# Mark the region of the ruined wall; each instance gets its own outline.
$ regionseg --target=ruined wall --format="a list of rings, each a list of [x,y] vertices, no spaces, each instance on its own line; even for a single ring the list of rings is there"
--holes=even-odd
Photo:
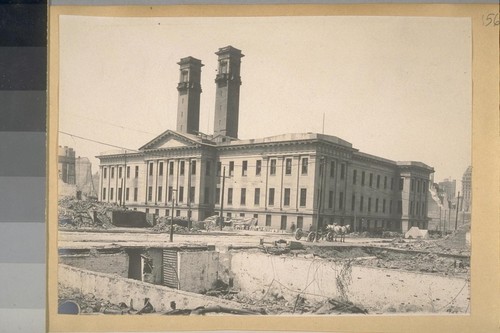
[[[83,269],[104,273],[112,274],[116,274],[123,277],[128,277],[129,273],[128,274],[129,261],[128,256],[124,253],[108,254],[93,253],[89,255],[76,255],[60,256],[59,259],[60,263]]]
[[[183,309],[187,308],[192,309],[201,306],[213,306],[218,305],[238,309],[242,308],[241,304],[234,302],[193,293],[172,289],[165,286],[161,286],[121,277],[116,275],[94,272],[59,264],[58,281],[63,288],[71,288],[76,289],[83,294],[93,294],[96,298],[100,298],[108,300],[112,303],[117,304],[121,302],[128,304],[132,298],[135,309],[140,308],[144,302],[144,298],[149,298],[151,303],[157,312],[171,311],[170,302],[175,301],[178,309]]]
[[[348,267],[341,263],[322,259],[302,258],[269,255],[261,253],[233,252],[231,256],[231,270],[235,277],[235,287],[240,288],[241,292],[253,298],[261,298],[267,293],[294,302],[298,294],[307,299],[316,300],[323,300],[329,297],[346,297],[351,301],[362,305],[372,312],[401,312],[411,307],[410,311],[440,312],[443,307],[451,305],[463,312],[468,310],[469,285],[465,279],[402,271],[355,266]]]
[[[180,289],[185,291],[196,292],[203,292],[212,288],[216,282],[218,277],[219,263],[219,253],[214,251],[205,251],[201,252],[178,252],[179,260],[179,273]]]

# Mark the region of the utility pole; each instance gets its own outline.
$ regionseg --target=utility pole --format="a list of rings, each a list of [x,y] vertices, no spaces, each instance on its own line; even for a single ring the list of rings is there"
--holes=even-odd
[[[458,194],[456,206],[456,215],[455,226],[455,230],[457,230],[458,218],[458,214],[460,199],[460,192],[459,190]]]
[[[325,167],[324,163],[325,161],[324,156],[320,156],[320,176],[319,193],[319,197],[318,212],[317,217],[318,215],[318,219],[316,227],[316,240],[318,239],[321,221],[321,213],[323,197],[323,176]]]
[[[224,201],[225,183],[225,177],[226,179],[225,172],[225,165],[223,168],[222,182],[221,199],[220,218],[220,229],[222,232],[224,220],[223,213]]]
[[[123,181],[122,186],[122,195],[123,199],[122,204],[123,202],[123,207],[125,207],[126,191],[126,186],[127,168],[127,150],[125,150],[124,157],[124,171],[123,176],[124,176],[122,180]]]
[[[172,187],[172,210],[171,214],[170,231],[170,242],[173,242],[173,229],[174,211],[174,207],[175,199],[174,192],[177,192],[177,189],[173,189]]]

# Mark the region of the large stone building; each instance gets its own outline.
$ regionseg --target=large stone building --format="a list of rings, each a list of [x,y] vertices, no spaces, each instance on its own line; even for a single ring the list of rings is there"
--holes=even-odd
[[[201,86],[201,61],[190,57],[181,59],[178,89],[177,131],[167,130],[134,152],[125,151],[98,156],[100,165],[99,200],[124,204],[131,208],[161,215],[170,215],[173,206],[175,216],[188,216],[197,221],[221,212],[221,202],[225,217],[255,217],[259,225],[275,229],[288,230],[293,225],[303,228],[316,228],[328,223],[349,224],[356,230],[384,230],[407,231],[412,225],[427,229],[427,200],[430,175],[435,171],[422,162],[397,162],[361,152],[350,143],[334,136],[314,133],[285,134],[266,138],[245,140],[238,139],[238,131],[241,51],[230,46],[217,51],[219,66],[215,81],[217,86],[215,108],[214,135],[198,133]]]

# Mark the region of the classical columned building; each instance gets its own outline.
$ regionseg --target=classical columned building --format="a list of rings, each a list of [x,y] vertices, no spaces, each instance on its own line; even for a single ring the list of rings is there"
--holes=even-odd
[[[229,46],[218,50],[219,68],[215,81],[217,88],[214,134],[209,135],[198,133],[201,61],[191,57],[183,58],[180,62],[179,104],[177,111],[177,131],[168,130],[135,151],[124,151],[99,155],[100,171],[99,200],[121,204],[130,208],[164,216],[173,214],[199,220],[222,213],[229,217],[252,217],[258,219],[258,226],[288,231],[292,226],[317,229],[327,224],[350,224],[355,231],[370,230],[407,231],[412,225],[427,229],[427,200],[430,177],[434,170],[420,161],[397,162],[361,152],[350,143],[335,136],[313,133],[294,133],[249,140],[238,139],[238,133],[241,51]]]

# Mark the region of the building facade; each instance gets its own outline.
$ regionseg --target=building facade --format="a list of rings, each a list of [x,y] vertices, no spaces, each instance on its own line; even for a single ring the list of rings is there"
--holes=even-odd
[[[217,90],[213,136],[197,133],[196,125],[180,126],[188,123],[178,120],[177,132],[169,129],[135,151],[123,151],[98,156],[100,163],[99,200],[123,204],[131,208],[163,216],[168,215],[186,216],[198,221],[217,214],[232,217],[255,217],[258,221],[258,225],[272,229],[290,230],[291,226],[316,229],[328,224],[350,224],[355,231],[370,230],[383,230],[406,231],[414,225],[426,230],[428,225],[427,207],[430,179],[434,169],[420,162],[397,162],[361,152],[350,143],[334,136],[314,133],[285,134],[266,138],[246,140],[238,139],[238,129],[241,51],[230,46],[218,50],[219,68],[216,78]],[[186,58],[192,63],[201,65],[201,61],[191,57],[180,59],[182,87],[199,87],[199,76],[189,74],[190,70],[198,70],[202,66],[186,66]],[[178,107],[178,112],[199,113],[199,98],[195,106],[183,105]],[[179,89],[179,103],[189,103],[188,99],[182,100],[183,90]]]
[[[447,178],[443,180],[444,181],[438,183],[440,191],[442,191],[446,193],[449,200],[455,200],[456,196],[456,180],[454,179],[452,180],[451,178]]]
[[[472,204],[472,166],[469,166],[464,173],[462,179],[462,202],[461,207],[460,207],[463,212],[471,212]]]

